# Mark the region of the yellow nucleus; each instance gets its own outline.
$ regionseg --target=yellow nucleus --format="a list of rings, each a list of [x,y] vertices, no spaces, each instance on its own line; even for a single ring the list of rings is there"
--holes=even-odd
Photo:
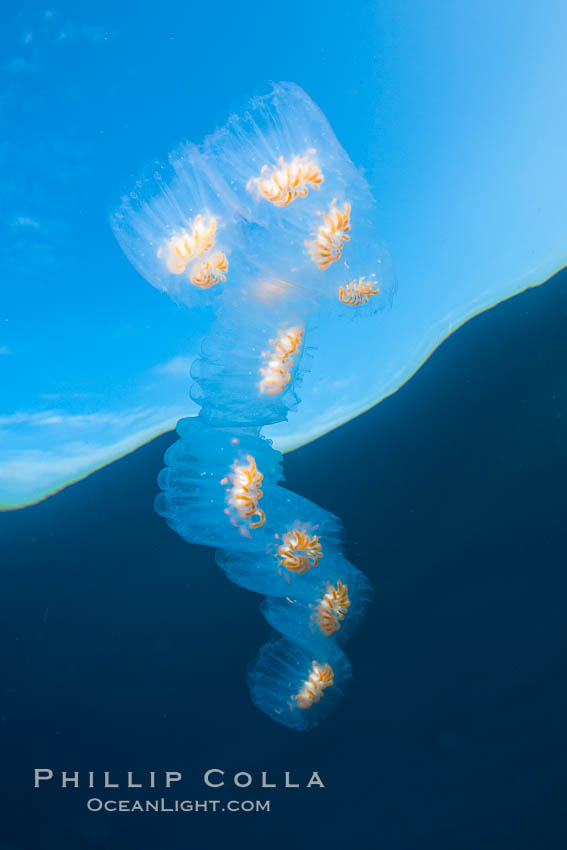
[[[270,172],[269,167],[265,164],[261,170],[261,176],[250,180],[247,187],[250,190],[255,186],[262,197],[277,206],[281,207],[286,206],[296,199],[307,196],[309,188],[318,190],[324,179],[323,175],[316,161],[306,156],[296,156],[289,162],[284,161],[283,157],[279,157],[277,167]],[[308,154],[314,154],[315,150],[309,150]]]
[[[216,251],[209,259],[199,262],[192,266],[190,274],[191,283],[196,286],[203,289],[208,289],[220,281],[225,282],[228,269],[228,261],[225,255],[220,251]]]
[[[364,276],[340,287],[338,296],[340,301],[347,305],[358,306],[369,301],[371,297],[380,292],[380,288],[374,286],[374,282],[367,281]]]
[[[248,523],[250,528],[258,528],[265,523],[265,514],[259,507],[259,502],[263,495],[260,486],[264,475],[258,470],[254,457],[248,454],[245,464],[237,460],[233,462],[228,478],[231,486],[227,490],[227,503],[234,508],[243,519],[249,520],[256,519]],[[224,483],[228,479],[222,479]]]
[[[317,661],[313,661],[308,677],[302,684],[300,691],[291,698],[296,701],[299,708],[303,709],[307,709],[321,700],[325,689],[332,686],[334,681],[334,674],[331,666],[327,663],[321,665]]]
[[[291,379],[291,370],[295,361],[293,356],[300,349],[304,332],[302,327],[292,327],[278,333],[277,337],[269,341],[272,346],[271,350],[263,353],[264,364],[260,369],[261,380],[258,385],[261,393],[275,395],[283,391]]]
[[[317,565],[319,561],[323,556],[322,548],[319,539],[316,535],[311,536],[298,528],[294,528],[286,533],[282,538],[282,542],[277,551],[277,556],[281,565],[291,572],[298,574],[303,574]]]
[[[339,580],[336,587],[329,583],[327,586],[327,590],[317,606],[315,616],[315,620],[321,631],[325,636],[329,636],[333,634],[341,628],[341,624],[351,603],[348,596],[348,587]]]
[[[340,258],[344,243],[349,240],[351,204],[346,201],[341,211],[336,205],[336,199],[334,199],[327,213],[323,214],[323,221],[314,235],[314,240],[306,242],[310,256],[320,269],[325,270]]]
[[[173,274],[182,274],[185,270],[189,261],[201,257],[215,245],[216,219],[199,214],[195,218],[189,229],[184,228],[168,240],[165,246],[160,247],[157,254],[159,258],[164,257],[167,268]]]

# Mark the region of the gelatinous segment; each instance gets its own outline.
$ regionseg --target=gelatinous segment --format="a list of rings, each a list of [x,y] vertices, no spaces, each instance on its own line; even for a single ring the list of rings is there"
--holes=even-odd
[[[237,429],[215,428],[199,417],[183,419],[177,424],[178,440],[166,451],[165,464],[158,477],[160,492],[156,499],[156,510],[184,540],[210,546],[220,546],[235,552],[243,551],[264,552],[277,528],[285,518],[276,498],[282,474],[282,455],[272,448],[269,441],[254,433],[243,433]],[[238,500],[230,501],[232,486],[229,476],[234,472],[234,463],[247,469],[249,456],[253,458],[257,468],[263,476],[259,503],[271,519],[270,523],[252,529],[249,522],[256,523],[262,516],[243,517],[239,510],[239,505],[246,511],[246,506]]]
[[[280,584],[272,579],[272,588],[281,594],[267,597],[260,608],[267,620],[275,629],[306,648],[317,658],[329,643],[344,645],[362,617],[370,597],[370,586],[364,574],[345,559],[335,541],[330,539],[326,547],[325,562],[316,570],[311,570],[304,574],[292,573],[287,585],[287,593],[280,592]]]
[[[308,650],[284,638],[268,642],[263,646],[255,662],[249,666],[248,681],[253,702],[272,719],[290,728],[305,730],[317,725],[335,707],[341,696],[346,682],[351,675],[349,662],[343,652],[331,642],[321,649],[315,660]]]

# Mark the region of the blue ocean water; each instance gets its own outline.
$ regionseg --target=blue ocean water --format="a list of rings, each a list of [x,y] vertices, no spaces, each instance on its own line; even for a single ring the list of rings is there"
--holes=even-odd
[[[229,583],[215,565],[212,550],[184,544],[153,511],[156,476],[173,435],[166,435],[35,507],[0,515],[3,575],[2,610],[2,774],[0,846],[4,850],[173,850],[177,848],[354,846],[371,849],[565,848],[567,836],[564,814],[567,692],[564,683],[567,530],[564,518],[564,483],[567,471],[567,288],[563,271],[544,286],[526,292],[475,318],[448,339],[406,386],[368,413],[284,458],[288,486],[343,518],[348,557],[369,575],[376,595],[367,617],[348,648],[355,674],[343,703],[325,723],[305,736],[275,725],[250,704],[243,673],[269,631],[258,612],[259,598]],[[95,791],[101,798],[270,799],[270,813],[111,814],[86,811],[89,789],[33,788],[33,768],[100,773],[107,770],[124,782],[126,772],[182,771],[182,790]],[[201,776],[209,768],[251,772],[255,783],[248,789],[206,789]],[[302,785],[318,770],[326,788],[282,789],[284,771]],[[281,787],[262,791],[258,783],[263,770]]]
[[[359,414],[399,387],[454,328],[485,308],[546,279],[566,265],[567,115],[564,105],[566,4],[561,0],[512,0],[448,3],[443,0],[359,0],[346,8],[339,0],[289,1],[268,6],[262,1],[203,3],[99,0],[96,5],[60,0],[54,5],[24,0],[6,14],[0,33],[0,304],[0,509],[33,503],[150,440],[196,410],[187,397],[187,369],[211,323],[209,314],[183,311],[145,283],[120,250],[108,221],[141,172],[186,141],[199,143],[274,81],[291,81],[301,86],[325,114],[342,146],[366,178],[377,203],[375,225],[394,258],[399,284],[392,313],[381,324],[323,321],[318,354],[305,381],[301,405],[289,424],[269,426],[281,449],[294,448]]]

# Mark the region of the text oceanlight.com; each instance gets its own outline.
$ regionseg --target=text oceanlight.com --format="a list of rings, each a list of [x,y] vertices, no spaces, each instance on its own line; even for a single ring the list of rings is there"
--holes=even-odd
[[[103,800],[99,798],[92,798],[87,801],[87,809],[92,812],[97,812],[101,811],[123,813],[187,813],[210,812],[270,812],[271,800],[202,800],[198,801],[188,800],[169,800],[162,798],[155,800]]]

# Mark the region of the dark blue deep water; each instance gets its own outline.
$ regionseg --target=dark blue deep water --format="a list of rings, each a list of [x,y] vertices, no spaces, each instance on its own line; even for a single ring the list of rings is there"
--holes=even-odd
[[[387,850],[514,850],[567,847],[566,648],[567,545],[565,488],[567,479],[567,272],[562,272],[544,287],[531,290],[474,319],[450,338],[402,390],[353,422],[285,458],[288,486],[343,517],[349,558],[369,574],[375,589],[374,605],[348,650],[355,674],[345,700],[327,723],[309,734],[295,733],[272,723],[249,703],[244,669],[268,634],[255,596],[229,583],[215,566],[212,551],[184,544],[152,510],[157,476],[169,434],[35,507],[0,515],[2,580],[1,777],[0,850],[175,850],[183,848],[383,848]],[[181,799],[271,799],[271,813],[97,814],[85,810],[88,797],[143,799],[163,796]],[[107,770],[123,782],[126,772],[181,770],[185,781],[172,792],[86,789],[33,788],[33,768],[86,772]],[[326,785],[325,789],[206,789],[201,776],[209,768],[269,774],[279,784],[286,769],[301,784],[317,769]]]

